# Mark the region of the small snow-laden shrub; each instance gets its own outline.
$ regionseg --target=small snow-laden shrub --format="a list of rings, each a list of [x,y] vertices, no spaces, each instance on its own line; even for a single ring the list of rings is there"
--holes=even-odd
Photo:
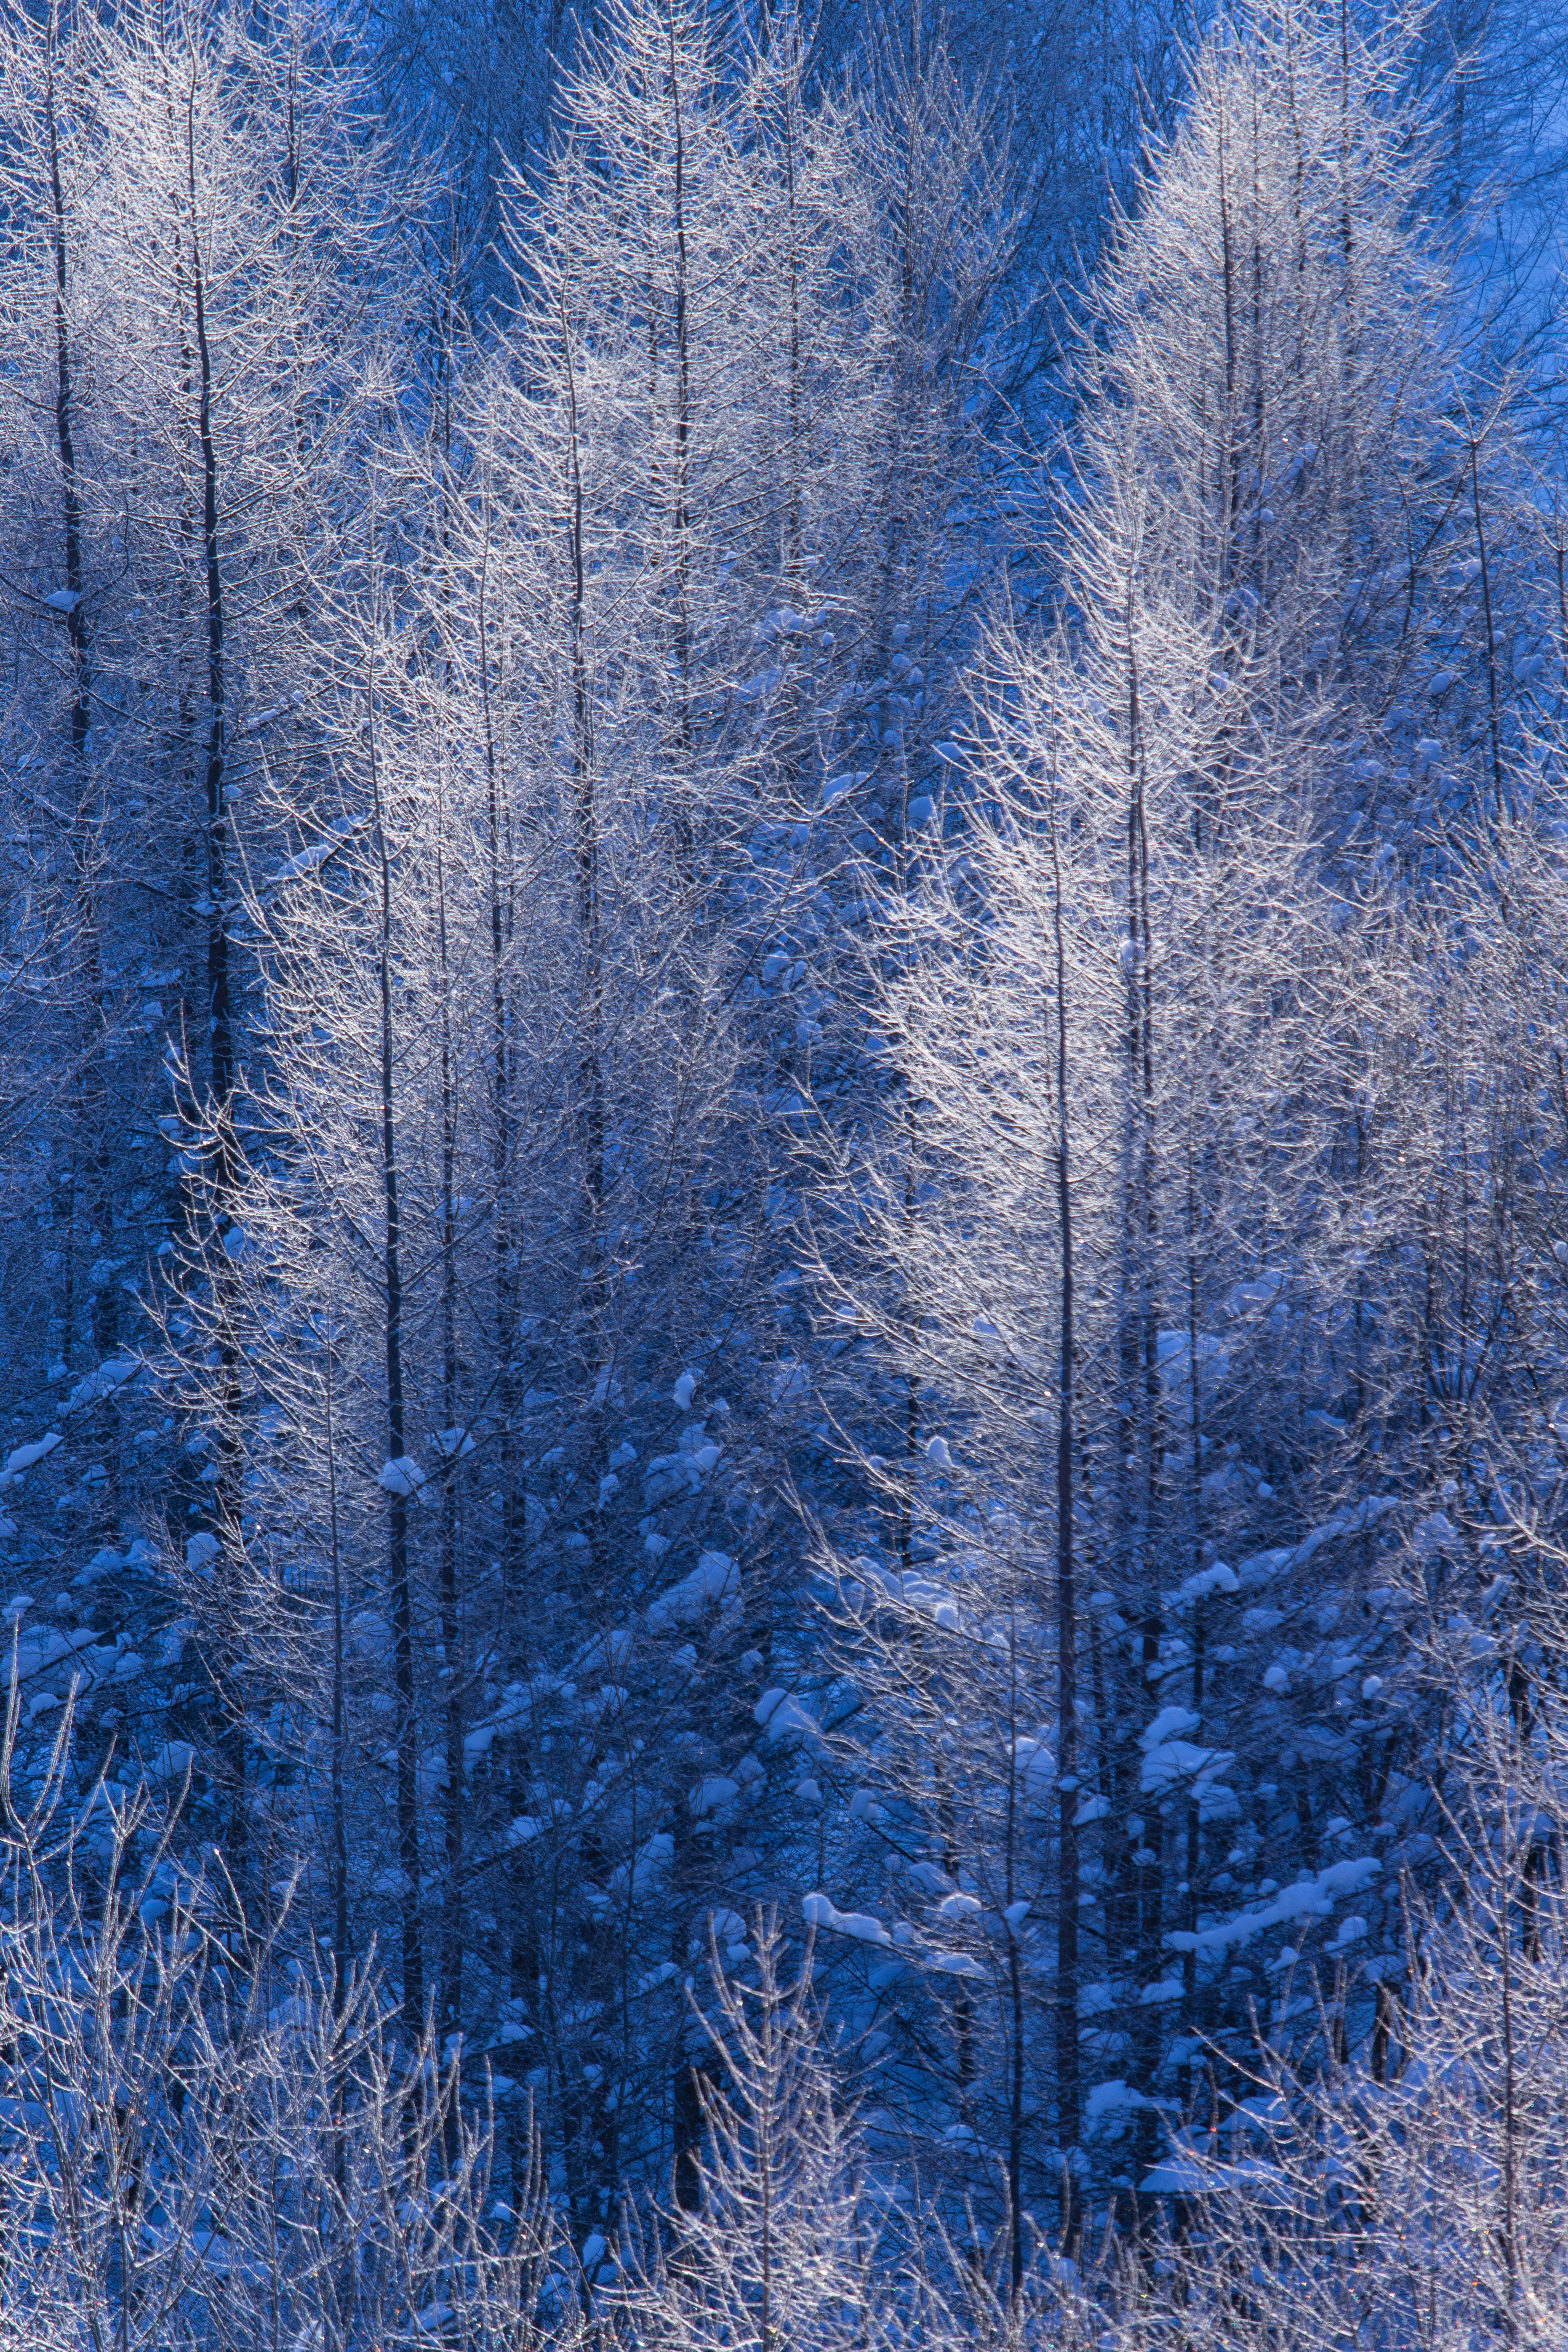
[[[236,2352],[257,2346],[390,2348],[430,2340],[486,2352],[538,2337],[572,2341],[574,2306],[556,2290],[554,2230],[533,2173],[501,2203],[491,2181],[492,2116],[485,2103],[458,2111],[455,2066],[443,2066],[432,2042],[401,2033],[371,1974],[345,1969],[295,1933],[288,1902],[268,1925],[247,1918],[221,1866],[206,1875],[174,1864],[176,1809],[100,1784],[74,1817],[63,1802],[67,1724],[41,1792],[24,1814],[12,1802],[9,1732],[0,1754],[0,2254],[5,2281],[0,2341],[41,2352],[112,2344],[128,2352]]]

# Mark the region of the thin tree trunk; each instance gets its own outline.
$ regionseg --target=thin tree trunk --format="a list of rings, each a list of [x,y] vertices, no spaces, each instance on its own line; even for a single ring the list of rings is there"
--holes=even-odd
[[[1048,815],[1053,876],[1053,937],[1056,990],[1055,1046],[1058,1133],[1056,1159],[1059,1297],[1058,1403],[1056,1463],[1058,1668],[1061,1793],[1058,1829],[1058,1958],[1056,2025],[1058,2141],[1066,2160],[1078,2144],[1081,2110],[1079,2030],[1079,1886],[1077,1613],[1074,1534],[1074,1430],[1076,1349],[1067,961],[1059,840],[1054,793]],[[1074,2176],[1065,2160],[1062,2242],[1066,2250],[1079,2234]],[[1021,2219],[1014,2221],[1015,2292],[1022,2285]]]
[[[458,1574],[458,1516],[462,1441],[457,1337],[457,1251],[456,1170],[458,1137],[444,860],[437,848],[437,959],[441,1000],[440,1085],[442,1144],[440,1204],[442,1380],[444,1426],[439,1538],[439,1607],[445,1702],[446,1762],[444,1888],[437,2015],[444,2034],[460,2032],[464,1947],[463,1862],[466,1666],[463,1654]]]
[[[233,1586],[240,1541],[242,1456],[239,1440],[242,1358],[232,1309],[234,1284],[226,1256],[240,1171],[234,1108],[237,1076],[230,961],[226,807],[226,608],[219,527],[219,465],[214,412],[215,373],[209,331],[207,278],[201,240],[195,146],[195,68],[193,64],[190,84],[176,108],[171,91],[171,121],[181,124],[184,168],[183,243],[190,272],[191,347],[195,367],[196,440],[201,485],[200,562],[205,627],[207,715],[203,765],[205,867],[201,909],[205,928],[205,985],[209,1197],[217,1247],[211,1255],[217,1301],[216,1468],[212,1501],[220,1570]],[[222,1724],[219,1745],[229,1804],[226,1862],[237,1887],[244,1885],[249,1843],[245,1706],[232,1658],[218,1661],[214,1674]]]
[[[673,137],[672,224],[676,265],[675,311],[676,406],[675,425],[675,514],[676,663],[679,698],[676,736],[683,792],[689,794],[691,659],[690,428],[689,274],[688,250],[684,113],[673,0],[668,0],[667,17]],[[689,852],[694,845],[694,815],[690,803],[678,821]]]
[[[561,318],[568,402],[568,425],[566,492],[571,578],[571,673],[573,702],[573,815],[579,929],[583,958],[579,1086],[584,1130],[584,1202],[587,1216],[590,1276],[587,1328],[588,1370],[594,1387],[604,1367],[607,1296],[603,1251],[606,1122],[602,1044],[604,987],[599,830],[587,636],[585,514],[574,354],[570,324],[563,301]]]
[[[490,981],[493,1221],[493,1276],[499,1417],[498,1458],[501,1499],[500,1560],[500,1616],[504,1640],[515,1648],[521,1619],[518,1590],[526,1542],[526,1505],[516,1466],[520,1402],[518,1351],[518,1252],[515,1196],[515,1121],[508,995],[508,958],[510,927],[500,767],[490,677],[489,593],[490,557],[490,519],[487,509],[478,593],[477,629],[486,779]]]
[[[405,1477],[394,1475],[387,1483],[387,1577],[393,1635],[396,1714],[395,1795],[401,1896],[404,2025],[410,2041],[416,2041],[425,2025],[425,1998],[417,1798],[417,1743],[408,1496]],[[380,922],[377,950],[380,1010],[379,1095],[384,1240],[384,1365],[388,1460],[395,1465],[406,1459],[403,1338],[404,1292],[399,1175],[395,1110],[395,1054],[391,961],[391,863],[376,747],[374,662],[368,681],[370,762],[374,845],[380,885]]]

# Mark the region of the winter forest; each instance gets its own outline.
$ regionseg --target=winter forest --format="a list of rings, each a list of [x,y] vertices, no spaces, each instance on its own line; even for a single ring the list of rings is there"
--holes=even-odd
[[[1510,0],[5,0],[0,76],[0,2330],[5,2352],[1426,2352],[1568,2345],[1568,24]]]

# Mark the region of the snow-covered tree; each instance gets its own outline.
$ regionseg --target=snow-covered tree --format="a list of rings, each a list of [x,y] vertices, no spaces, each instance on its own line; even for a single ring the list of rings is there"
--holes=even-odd
[[[1386,774],[1411,715],[1395,698],[1442,625],[1436,563],[1455,495],[1434,422],[1458,379],[1440,341],[1441,277],[1415,232],[1419,145],[1396,100],[1401,52],[1363,47],[1352,72],[1336,22],[1268,15],[1216,30],[1195,62],[1190,109],[1096,280],[1058,556],[1067,612],[1044,645],[1004,628],[975,674],[972,747],[906,918],[878,942],[882,1067],[903,1108],[843,1154],[840,1208],[818,1222],[818,1284],[873,1362],[900,1368],[882,1437],[862,1441],[870,1548],[838,1551],[845,1684],[861,1701],[826,1752],[864,1769],[852,1879],[904,1911],[908,1992],[878,1957],[862,1992],[904,2011],[911,2103],[924,2099],[921,1965],[967,1979],[951,1999],[942,2128],[1004,2161],[1016,2213],[1056,2172],[1135,2189],[1158,2145],[1160,2104],[1195,2098],[1201,2046],[1246,2047],[1255,1937],[1286,1894],[1321,1906],[1363,1872],[1393,1759],[1383,1721],[1357,1708],[1364,1640],[1399,1641],[1387,1593],[1385,1463],[1365,1439],[1344,1448],[1343,1343],[1359,1317],[1352,1235],[1383,1224],[1384,1196],[1347,1175],[1342,1139],[1367,1044],[1351,1015],[1382,952],[1393,992],[1409,985],[1420,930],[1351,845],[1358,823],[1399,821],[1365,784]],[[967,1953],[930,1949],[942,1920],[973,1922]],[[1388,615],[1395,549],[1403,548],[1407,611]]]

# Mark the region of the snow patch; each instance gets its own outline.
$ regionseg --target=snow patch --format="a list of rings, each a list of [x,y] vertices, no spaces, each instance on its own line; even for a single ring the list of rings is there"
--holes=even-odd
[[[405,1455],[390,1459],[384,1465],[377,1480],[378,1486],[389,1495],[407,1499],[419,1496],[426,1484],[426,1473],[414,1458]]]
[[[753,1708],[753,1717],[770,1741],[781,1738],[792,1733],[799,1733],[813,1740],[820,1739],[820,1726],[802,1704],[780,1686],[764,1691]]]
[[[880,1921],[870,1915],[839,1912],[826,1895],[819,1891],[809,1894],[803,1898],[802,1912],[808,1924],[860,1941],[889,1947],[893,1939]]]
[[[647,1609],[647,1622],[652,1630],[662,1633],[675,1624],[697,1621],[710,1604],[716,1603],[722,1609],[731,1609],[739,1604],[741,1589],[738,1565],[729,1554],[714,1550],[702,1552],[696,1569],[655,1600]]]
[[[17,1482],[26,1471],[58,1447],[63,1441],[59,1433],[48,1432],[41,1438],[13,1449],[7,1456],[4,1469],[0,1471],[0,1491],[4,1491]]]
[[[1167,1945],[1176,1950],[1212,1953],[1247,1942],[1267,1927],[1299,1919],[1331,1916],[1334,1902],[1340,1895],[1359,1892],[1382,1874],[1383,1864],[1371,1856],[1335,1863],[1310,1879],[1303,1879],[1282,1890],[1263,1908],[1242,1913],[1231,1920],[1190,1931],[1170,1931],[1165,1937]]]

